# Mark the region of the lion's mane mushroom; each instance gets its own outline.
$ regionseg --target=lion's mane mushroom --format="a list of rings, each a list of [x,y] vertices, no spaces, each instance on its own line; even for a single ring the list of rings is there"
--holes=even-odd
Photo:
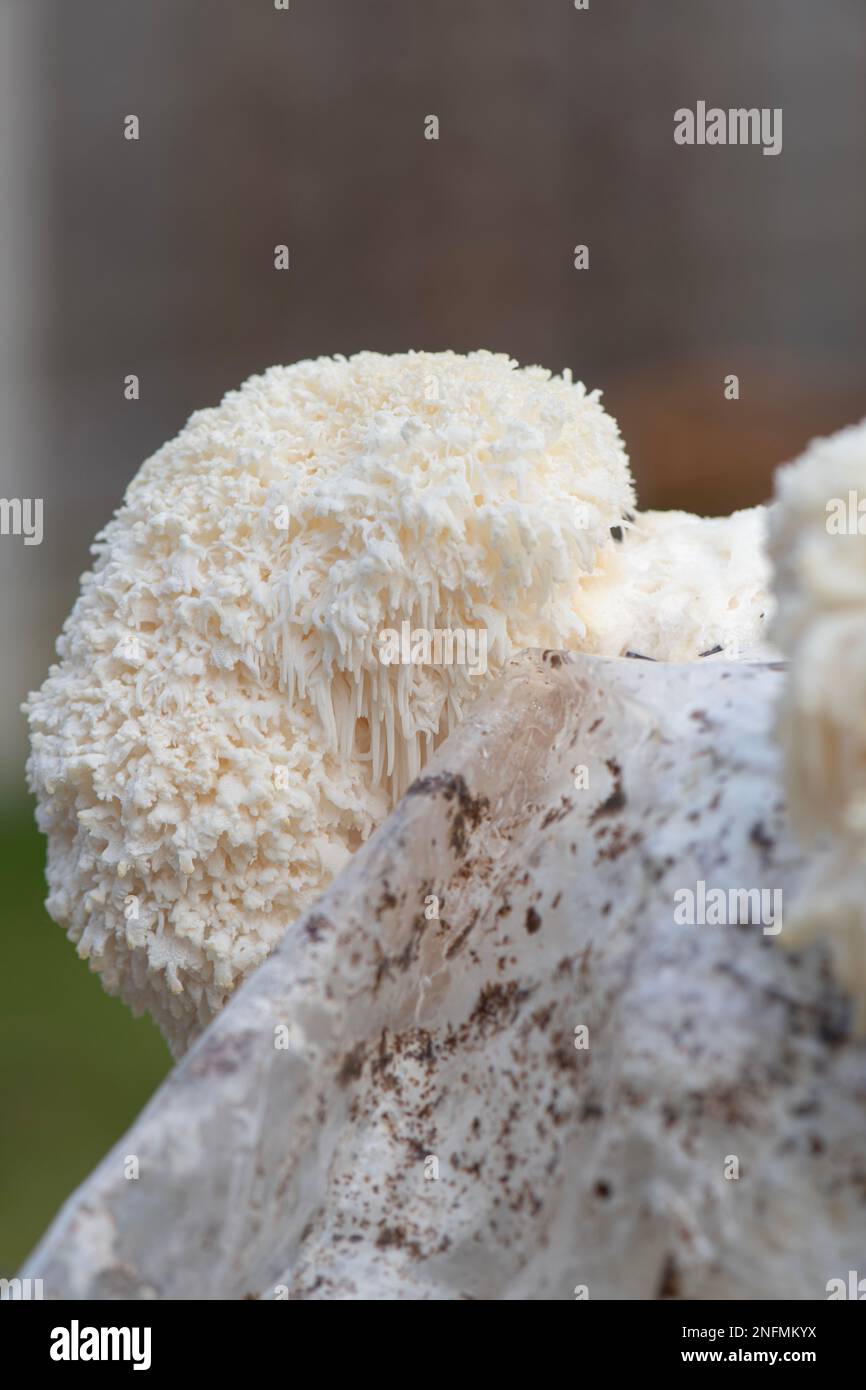
[[[774,625],[774,640],[792,662],[778,721],[784,752],[788,806],[795,825],[813,849],[809,879],[779,941],[796,947],[818,938],[828,941],[839,978],[853,995],[860,1029],[866,1028],[866,516],[861,521],[860,506],[866,494],[866,424],[866,420],[828,438],[815,440],[799,460],[778,471],[769,533],[778,607]]]
[[[103,978],[137,1013],[149,1009],[178,1054],[377,825],[483,682],[466,666],[383,665],[380,644],[385,628],[486,630],[488,671],[495,672],[515,647],[580,645],[586,636],[575,594],[634,502],[628,464],[615,423],[583,385],[487,352],[320,359],[272,369],[192,417],[184,430],[141,467],[115,517],[96,539],[94,562],[57,646],[60,662],[28,702],[32,747],[28,770],[48,848],[49,911]]]

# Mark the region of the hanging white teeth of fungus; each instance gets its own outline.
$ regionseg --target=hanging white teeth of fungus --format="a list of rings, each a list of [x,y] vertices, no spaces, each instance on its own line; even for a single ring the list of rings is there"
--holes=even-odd
[[[32,749],[27,771],[48,843],[49,909],[112,992],[153,1015],[179,1054],[375,828],[486,680],[469,665],[383,664],[380,651],[390,629],[486,634],[486,674],[495,675],[514,648],[580,646],[587,640],[579,587],[614,544],[609,532],[635,504],[627,459],[614,421],[579,383],[484,352],[319,359],[271,369],[192,418],[184,430],[144,465],[94,547],[96,559],[57,646],[60,662],[28,704]]]

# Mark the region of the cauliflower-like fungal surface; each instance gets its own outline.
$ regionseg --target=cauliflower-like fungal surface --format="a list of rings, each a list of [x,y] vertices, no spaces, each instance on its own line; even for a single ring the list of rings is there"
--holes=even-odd
[[[137,1011],[150,1010],[178,1055],[382,819],[485,681],[517,647],[579,645],[587,638],[579,601],[580,575],[591,575],[633,498],[628,462],[615,424],[584,386],[536,367],[521,370],[507,357],[480,352],[319,359],[271,369],[192,418],[180,435],[145,463],[93,548],[96,559],[58,643],[59,662],[28,703],[32,751],[27,770],[48,844],[49,910],[103,979]],[[415,664],[383,657],[384,632],[419,629],[485,633],[484,664]]]

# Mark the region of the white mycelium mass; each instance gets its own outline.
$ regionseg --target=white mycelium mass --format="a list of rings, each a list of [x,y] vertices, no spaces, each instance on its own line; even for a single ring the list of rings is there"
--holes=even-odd
[[[720,518],[704,518],[678,511],[641,513],[620,529],[622,538],[606,556],[601,572],[581,585],[579,600],[581,616],[588,629],[587,649],[605,655],[624,656],[630,652],[656,660],[686,661],[710,654],[728,658],[760,652],[765,639],[765,629],[771,606],[769,565],[765,553],[766,509],[756,508]]]
[[[579,646],[587,639],[575,593],[634,500],[628,465],[615,423],[581,384],[483,352],[319,359],[270,370],[191,419],[185,429],[143,466],[95,547],[96,559],[58,644],[59,661],[28,705],[32,736],[29,776],[48,843],[49,910],[111,989],[138,1011],[149,1009],[178,1054],[378,824],[484,682],[470,667],[383,665],[378,650],[384,629],[486,629],[488,675],[520,646]]]
[[[841,981],[854,993],[860,1026],[866,1027],[866,718],[866,519],[860,531],[859,503],[866,497],[866,421],[814,442],[799,461],[777,472],[777,504],[771,511],[770,548],[775,567],[778,610],[774,626],[775,641],[792,661],[780,715],[780,730],[784,748],[789,810],[799,830],[817,846],[808,887],[780,939],[796,946],[817,936],[829,941]]]

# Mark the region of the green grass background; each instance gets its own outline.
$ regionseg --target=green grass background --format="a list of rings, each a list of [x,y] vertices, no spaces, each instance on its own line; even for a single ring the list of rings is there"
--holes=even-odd
[[[23,799],[15,803],[0,803],[0,880],[2,884],[3,948],[0,957],[0,1277],[12,1275],[44,1231],[62,1203],[128,1127],[171,1066],[165,1043],[149,1018],[134,1019],[125,1005],[105,994],[100,983],[44,909],[44,839],[35,827],[32,801]]]

